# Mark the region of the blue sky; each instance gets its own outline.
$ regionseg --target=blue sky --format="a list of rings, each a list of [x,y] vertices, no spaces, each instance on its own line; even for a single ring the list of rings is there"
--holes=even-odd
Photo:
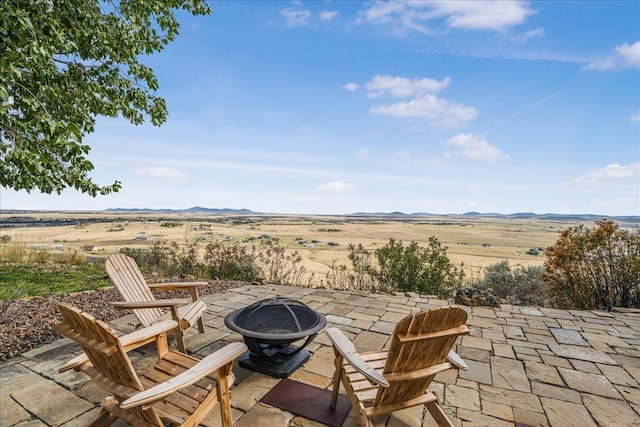
[[[69,190],[54,196],[0,189],[0,209],[188,208],[196,205],[214,208],[247,208],[257,212],[316,214],[393,211],[437,213],[489,212],[586,213],[609,215],[640,215],[640,2],[632,1],[367,2],[317,1],[212,1],[213,15],[199,18],[181,14],[181,35],[162,52],[144,60],[155,70],[170,113],[163,127],[134,126],[123,120],[99,119],[95,133],[86,137],[98,184],[121,180],[124,188],[117,194],[93,198]]]

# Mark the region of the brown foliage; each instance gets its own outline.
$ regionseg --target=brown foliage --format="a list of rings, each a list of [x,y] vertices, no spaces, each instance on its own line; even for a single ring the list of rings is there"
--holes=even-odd
[[[622,230],[612,220],[600,220],[591,228],[581,225],[564,230],[555,244],[546,251],[545,273],[544,278],[554,305],[565,308],[590,309],[603,309],[610,310],[614,307],[623,307],[640,308],[640,234]]]

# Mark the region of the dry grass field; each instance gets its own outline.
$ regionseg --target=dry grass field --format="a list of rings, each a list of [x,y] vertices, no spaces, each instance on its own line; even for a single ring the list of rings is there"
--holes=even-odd
[[[447,255],[456,264],[463,263],[467,280],[477,279],[485,267],[505,259],[512,265],[543,265],[544,255],[530,255],[525,252],[533,248],[544,248],[554,243],[562,230],[580,223],[576,221],[482,217],[447,217],[443,216],[390,218],[382,217],[267,215],[203,215],[118,213],[34,212],[17,214],[4,212],[2,216],[5,221],[8,217],[36,218],[56,223],[48,226],[35,226],[32,222],[0,229],[0,235],[9,235],[13,242],[20,241],[29,247],[58,251],[76,251],[105,257],[123,247],[149,247],[158,239],[183,244],[188,241],[196,241],[203,249],[209,241],[222,240],[250,244],[270,239],[301,255],[307,274],[323,274],[330,270],[332,264],[351,266],[348,257],[348,244],[361,244],[372,252],[388,243],[390,238],[409,244],[412,240],[426,246],[430,236],[434,236],[447,248]],[[64,226],[62,220],[76,223]]]

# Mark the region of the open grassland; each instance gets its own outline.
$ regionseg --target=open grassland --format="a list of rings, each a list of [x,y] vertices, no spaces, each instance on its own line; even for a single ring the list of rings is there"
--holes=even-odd
[[[203,249],[208,242],[219,240],[242,244],[260,244],[264,242],[281,245],[301,254],[307,274],[321,275],[329,271],[332,265],[351,265],[348,259],[348,244],[360,244],[372,253],[392,238],[407,244],[413,241],[425,246],[432,235],[448,248],[447,254],[452,262],[464,265],[467,281],[478,279],[484,267],[506,259],[513,265],[543,265],[545,256],[526,254],[530,249],[545,248],[555,243],[561,231],[581,222],[563,220],[494,218],[490,217],[406,217],[402,218],[335,216],[257,215],[130,214],[50,212],[3,214],[5,221],[9,215],[27,222],[0,229],[0,235],[9,236],[12,242],[22,242],[27,250],[42,250],[85,253],[101,257],[117,252],[123,247],[136,248],[150,247],[157,239],[182,244],[195,241]],[[5,251],[8,244],[4,243],[0,249]]]

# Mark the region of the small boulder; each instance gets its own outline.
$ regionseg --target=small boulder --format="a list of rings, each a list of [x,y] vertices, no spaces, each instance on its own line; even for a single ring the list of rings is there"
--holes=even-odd
[[[499,299],[490,293],[488,291],[476,288],[461,288],[456,292],[455,301],[458,304],[469,306],[478,306],[499,307]]]

